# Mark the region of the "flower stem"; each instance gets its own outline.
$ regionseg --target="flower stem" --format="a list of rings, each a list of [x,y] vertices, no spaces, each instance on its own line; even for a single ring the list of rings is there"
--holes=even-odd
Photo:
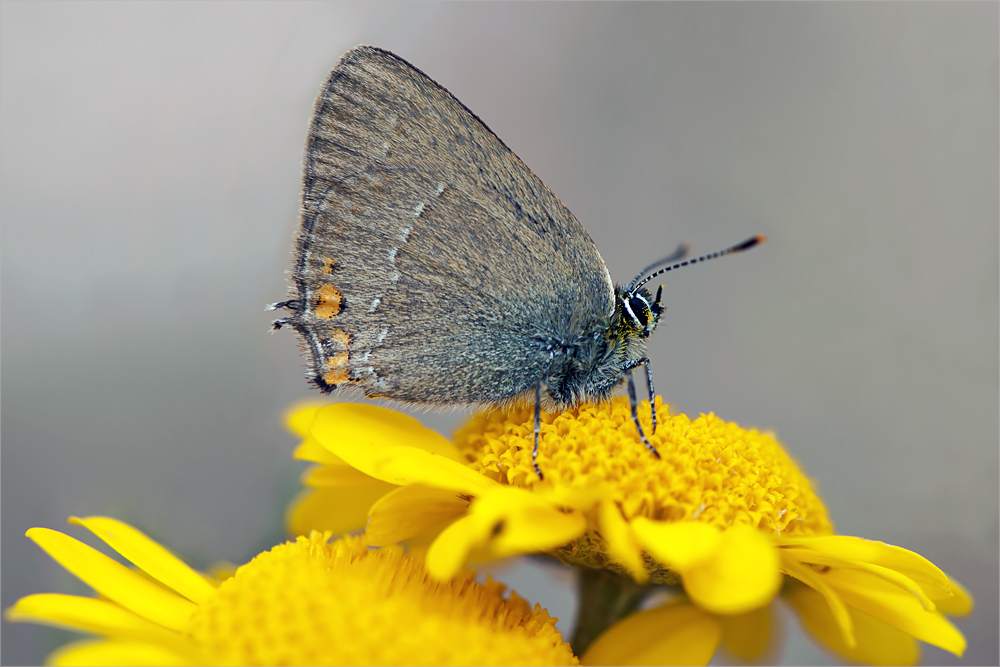
[[[618,621],[635,612],[651,589],[649,586],[639,584],[630,578],[605,570],[580,568],[578,581],[579,599],[575,631],[570,644],[575,654],[581,657],[602,632]]]

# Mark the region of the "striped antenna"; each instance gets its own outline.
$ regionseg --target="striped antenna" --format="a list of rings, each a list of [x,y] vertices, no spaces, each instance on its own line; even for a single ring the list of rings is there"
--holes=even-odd
[[[644,278],[628,290],[632,294],[650,280],[655,277],[672,270],[735,253],[747,250],[766,241],[766,235],[758,235],[729,248],[671,265],[657,271]]]
[[[680,243],[675,251],[643,268],[630,283],[626,291],[631,293],[635,287],[636,283],[644,276],[651,271],[664,264],[681,260],[685,257],[690,250],[690,244],[686,243]]]

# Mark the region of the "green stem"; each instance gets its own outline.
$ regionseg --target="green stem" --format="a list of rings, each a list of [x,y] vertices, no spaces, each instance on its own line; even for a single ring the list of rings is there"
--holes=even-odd
[[[570,643],[575,654],[581,657],[600,634],[616,622],[635,612],[651,589],[647,586],[638,584],[630,578],[605,570],[580,568],[578,585],[579,595],[575,632]]]

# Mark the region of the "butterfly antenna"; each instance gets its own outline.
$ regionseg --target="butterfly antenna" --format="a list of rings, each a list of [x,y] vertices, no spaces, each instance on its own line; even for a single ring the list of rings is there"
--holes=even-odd
[[[691,247],[689,243],[681,243],[672,253],[643,268],[630,284],[627,291],[632,292],[636,283],[645,275],[658,267],[671,262],[675,262],[686,257]]]
[[[632,293],[653,278],[669,271],[727,255],[747,250],[766,241],[766,235],[759,235],[726,249],[670,265],[651,274],[629,288],[629,292]]]

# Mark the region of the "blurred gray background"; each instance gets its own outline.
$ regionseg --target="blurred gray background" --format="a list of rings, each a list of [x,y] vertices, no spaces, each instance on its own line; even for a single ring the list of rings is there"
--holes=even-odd
[[[200,567],[222,558],[242,562],[282,538],[282,515],[303,466],[289,460],[295,442],[279,424],[288,403],[310,395],[292,332],[269,335],[264,304],[283,298],[297,213],[302,148],[314,97],[342,53],[361,42],[386,47],[414,63],[468,105],[556,192],[590,232],[618,281],[687,240],[704,253],[764,232],[771,241],[752,252],[670,275],[665,282],[666,317],[650,344],[658,389],[676,409],[773,429],[820,487],[838,530],[915,549],[966,584],[976,596],[977,612],[959,624],[969,637],[968,664],[998,663],[998,6],[994,3],[555,4],[115,3],[4,2],[0,7],[0,160],[2,236],[2,605],[31,592],[85,590],[22,535],[31,525],[65,529],[70,514],[107,514],[132,522]],[[500,574],[523,595],[548,607],[568,637],[575,605],[569,577],[526,562]],[[34,663],[72,635],[38,627],[3,624],[3,663]],[[837,662],[811,645],[788,616],[786,664]],[[460,416],[419,413],[424,422],[448,431]],[[925,663],[954,664],[952,656],[927,647]]]

